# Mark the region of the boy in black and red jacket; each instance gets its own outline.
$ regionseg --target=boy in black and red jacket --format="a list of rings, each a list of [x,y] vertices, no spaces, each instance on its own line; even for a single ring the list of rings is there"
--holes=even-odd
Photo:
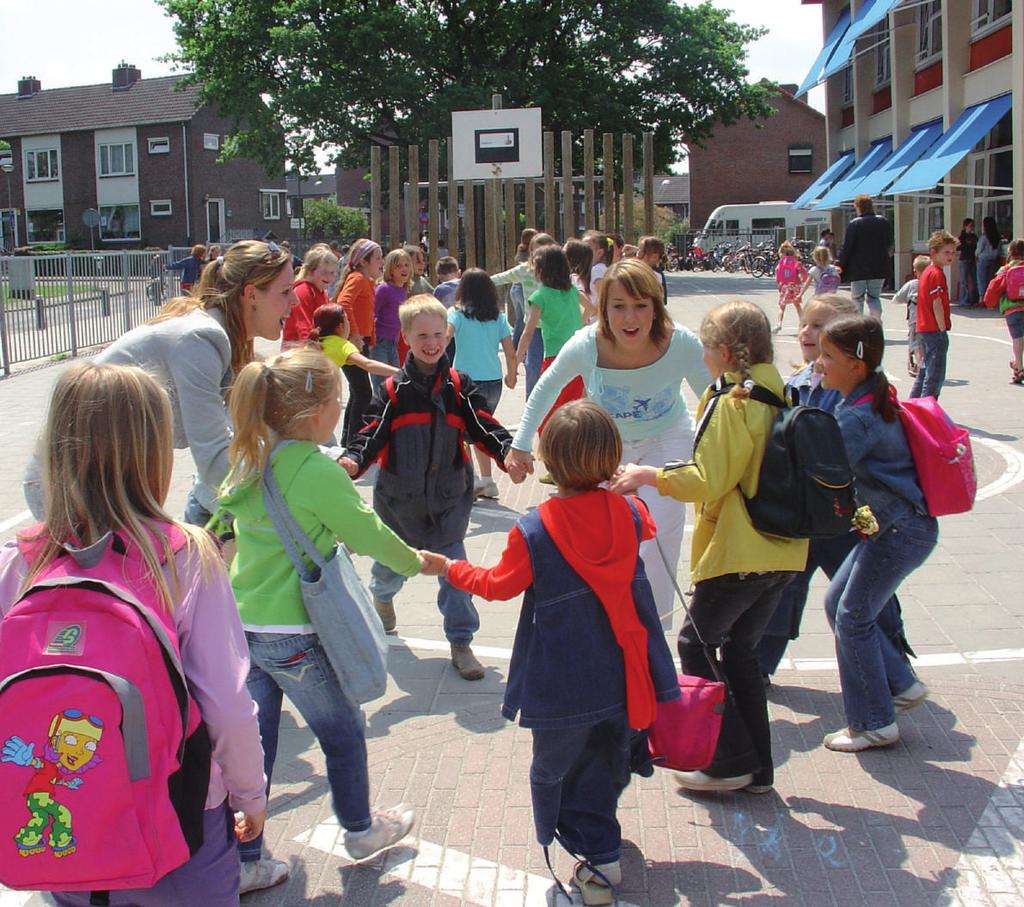
[[[432,296],[421,295],[408,300],[399,309],[402,333],[411,350],[402,369],[379,388],[365,416],[367,424],[355,435],[339,462],[355,478],[376,461],[381,464],[374,490],[374,508],[384,523],[412,547],[434,551],[455,559],[465,559],[464,541],[474,496],[473,467],[464,442],[466,437],[501,466],[511,446],[511,435],[487,410],[485,399],[476,391],[471,379],[452,368],[445,354],[447,343],[447,310]],[[480,620],[470,594],[454,589],[443,577],[439,577],[438,607],[444,618],[445,635],[450,643],[453,664],[465,680],[482,679],[483,669],[469,647]],[[397,621],[392,600],[407,579],[379,563],[373,565],[369,587],[386,632],[394,633]],[[515,482],[523,481],[524,474],[510,474]]]

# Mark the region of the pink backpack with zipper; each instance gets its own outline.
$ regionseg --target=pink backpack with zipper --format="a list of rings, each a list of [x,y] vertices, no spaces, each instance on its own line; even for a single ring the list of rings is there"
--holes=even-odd
[[[952,421],[933,396],[898,400],[893,389],[892,393],[914,463],[929,515],[935,517],[971,511],[978,490],[972,448],[968,431]],[[873,397],[869,393],[855,401],[854,405],[869,403]]]
[[[1011,301],[1020,302],[1024,302],[1024,265],[1015,265],[1006,269],[1004,273],[1007,298]]]
[[[792,256],[786,255],[781,258],[777,264],[775,274],[777,286],[782,287],[802,284],[807,276],[807,271],[799,260]]]
[[[186,862],[202,843],[202,820],[210,772],[210,740],[184,676],[173,615],[164,609],[138,549],[115,533],[96,566],[82,568],[69,553],[61,552],[32,582],[0,624],[0,882],[13,889],[93,891],[93,903],[104,903],[109,890],[151,887],[164,875]],[[18,539],[22,554],[30,564],[43,545],[31,531]],[[160,527],[175,552],[185,544],[184,534],[172,525]]]

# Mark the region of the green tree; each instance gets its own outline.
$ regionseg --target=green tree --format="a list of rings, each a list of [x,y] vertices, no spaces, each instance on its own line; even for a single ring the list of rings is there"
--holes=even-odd
[[[415,144],[449,135],[451,110],[489,107],[492,92],[502,93],[506,107],[542,106],[546,130],[655,133],[655,168],[666,169],[677,157],[682,140],[697,144],[711,135],[716,124],[770,116],[774,85],[748,82],[746,47],[764,31],[732,21],[730,12],[707,1],[686,7],[673,0],[617,0],[613,3],[576,0],[277,0],[160,0],[172,17],[180,51],[173,58],[189,72],[185,81],[203,85],[202,97],[235,121],[235,134],[227,152],[256,158],[279,173],[286,157],[299,167],[312,168],[315,145],[338,144],[345,164],[366,163],[370,144]]]
[[[366,216],[358,209],[338,206],[333,197],[329,199],[303,199],[303,206],[306,235],[321,238],[349,240],[369,234],[369,226]]]

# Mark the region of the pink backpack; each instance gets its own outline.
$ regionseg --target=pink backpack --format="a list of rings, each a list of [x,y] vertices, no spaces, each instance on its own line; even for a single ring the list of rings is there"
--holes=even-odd
[[[1011,301],[1020,302],[1024,302],[1024,265],[1014,265],[1013,267],[1007,268],[1005,272],[1006,290],[1006,296]]]
[[[81,568],[69,554],[61,553],[33,582],[0,624],[0,882],[13,889],[93,891],[97,904],[109,890],[150,886],[189,859],[202,842],[202,817],[209,780],[210,741],[183,673],[173,616],[164,610],[138,550],[115,534],[96,567]],[[41,547],[30,532],[18,543],[29,563]],[[162,526],[173,550],[181,549],[186,539],[175,526]]]
[[[971,511],[975,500],[977,484],[972,448],[968,431],[953,422],[932,396],[896,401],[902,425],[914,463],[929,515],[935,517]],[[871,394],[854,401],[857,406],[871,400]]]
[[[777,286],[782,287],[802,283],[806,278],[807,273],[804,267],[795,257],[787,255],[781,258],[777,264],[775,274]]]

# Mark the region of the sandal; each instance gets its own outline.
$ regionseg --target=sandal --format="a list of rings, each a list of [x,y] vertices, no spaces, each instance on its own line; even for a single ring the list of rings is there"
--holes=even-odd
[[[1024,368],[1019,368],[1015,366],[1012,359],[1009,364],[1012,373],[1011,384],[1024,384]]]

